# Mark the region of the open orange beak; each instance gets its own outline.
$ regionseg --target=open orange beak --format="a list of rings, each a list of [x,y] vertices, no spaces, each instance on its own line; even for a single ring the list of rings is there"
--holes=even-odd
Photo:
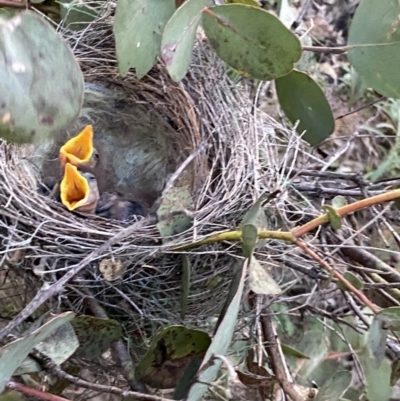
[[[93,146],[93,129],[92,125],[88,125],[75,137],[66,142],[60,149],[59,156],[62,167],[69,163],[76,166],[86,165],[90,167],[94,167],[97,162],[98,156],[97,152]]]
[[[60,188],[61,202],[71,211],[75,210],[87,213],[94,213],[99,196],[98,194],[97,183],[92,174],[91,177],[94,182],[89,182],[88,178],[85,177],[85,174],[81,174],[76,167],[69,163],[65,164],[65,171],[64,176],[61,182]]]

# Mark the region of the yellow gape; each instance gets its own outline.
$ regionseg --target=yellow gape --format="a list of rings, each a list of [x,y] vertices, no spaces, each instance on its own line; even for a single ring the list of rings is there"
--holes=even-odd
[[[95,212],[98,200],[99,200],[99,193],[96,179],[94,175],[88,172],[82,172],[78,171],[77,167],[69,163],[65,164],[65,172],[60,187],[60,194],[62,203],[68,210],[73,211],[73,210],[85,213],[92,214]]]
[[[68,163],[78,167],[87,167],[91,168],[95,167],[99,158],[98,152],[93,146],[93,129],[92,125],[88,125],[76,136],[65,143],[60,149],[59,156],[62,167],[63,167]]]

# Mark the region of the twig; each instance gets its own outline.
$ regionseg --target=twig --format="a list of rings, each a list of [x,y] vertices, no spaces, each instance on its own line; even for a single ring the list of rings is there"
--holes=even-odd
[[[371,102],[359,107],[359,108],[356,109],[339,116],[334,119],[337,120],[344,118],[348,116],[356,113],[373,105],[381,101],[387,99],[385,98],[387,97],[381,96],[373,101],[371,101]]]
[[[336,270],[330,266],[320,257],[314,252],[310,249],[302,242],[299,240],[297,240],[296,243],[306,254],[310,256],[329,272],[332,272],[333,276],[343,283],[356,297],[373,311],[373,313],[378,314],[380,310],[377,306],[370,301],[364,294],[357,289],[346,279]]]
[[[275,337],[272,323],[271,314],[268,307],[264,307],[261,314],[260,318],[261,326],[265,342],[267,343],[265,347],[271,362],[271,367],[283,390],[293,401],[303,401],[303,398],[298,394],[294,388],[293,384],[286,379],[284,372],[284,365],[277,347],[276,337]]]
[[[330,47],[310,46],[303,46],[302,49],[304,51],[309,51],[317,53],[324,53],[337,54],[341,54],[345,53],[353,48],[353,46],[334,47]]]
[[[391,191],[378,195],[349,204],[335,210],[337,214],[342,217],[350,213],[364,209],[373,205],[394,200],[400,197],[400,190],[399,189]],[[297,237],[299,237],[323,224],[329,222],[329,217],[327,213],[323,215],[318,217],[300,227],[296,228],[291,232]]]
[[[345,196],[360,197],[364,197],[364,196],[361,190],[342,189],[334,188],[329,188],[318,185],[297,184],[293,184],[292,187],[296,190],[300,192],[307,193],[311,196],[323,197],[328,195],[329,196],[336,196],[340,195]],[[373,196],[380,195],[388,191],[378,190],[376,191],[369,191],[369,195]]]
[[[122,396],[123,398],[132,397],[138,400],[143,401],[171,401],[165,398],[154,395],[147,394],[143,394],[139,392],[133,391],[126,391],[114,386],[108,386],[95,383],[91,383],[86,381],[82,379],[69,374],[63,370],[48,357],[34,348],[30,354],[48,371],[54,375],[60,378],[68,381],[80,387]]]
[[[67,399],[53,394],[44,392],[40,390],[30,387],[27,386],[21,383],[18,383],[13,381],[9,381],[6,385],[6,388],[12,390],[18,391],[18,392],[23,394],[28,397],[32,397],[43,400],[48,401],[68,401]]]

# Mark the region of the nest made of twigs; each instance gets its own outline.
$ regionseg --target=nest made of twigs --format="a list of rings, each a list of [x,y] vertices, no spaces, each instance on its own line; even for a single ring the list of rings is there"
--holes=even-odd
[[[245,212],[262,193],[284,188],[286,169],[308,160],[307,149],[297,135],[255,108],[244,85],[236,87],[226,75],[225,66],[201,39],[195,46],[193,61],[186,79],[179,84],[173,82],[162,65],[158,64],[145,79],[138,80],[132,72],[125,78],[118,77],[110,22],[97,22],[82,38],[69,38],[76,56],[80,62],[87,82],[87,95],[81,118],[75,126],[38,150],[26,146],[0,145],[0,237],[4,247],[2,266],[13,267],[17,275],[25,280],[27,294],[23,303],[27,303],[35,293],[41,280],[54,282],[66,271],[125,228],[120,223],[95,217],[87,218],[67,212],[60,204],[39,194],[36,188],[43,175],[53,170],[59,144],[87,123],[93,123],[96,133],[102,132],[105,139],[114,125],[127,127],[140,122],[151,134],[155,119],[166,130],[163,147],[157,142],[159,158],[152,168],[152,173],[141,177],[136,183],[135,197],[146,191],[145,182],[155,181],[143,200],[149,208],[161,197],[166,185],[176,169],[202,145],[201,150],[172,184],[190,189],[193,200],[192,210],[181,212],[193,215],[193,226],[174,241],[162,245],[160,234],[151,217],[138,221],[131,235],[116,243],[91,261],[80,276],[68,286],[62,302],[71,309],[80,312],[86,311],[81,288],[88,290],[112,316],[125,323],[127,331],[136,330],[151,321],[157,326],[181,321],[181,257],[174,254],[173,247],[176,242],[188,243],[212,233],[236,228]],[[188,323],[193,324],[212,315],[221,308],[236,259],[235,245],[224,249],[211,245],[198,250],[188,251],[192,274],[186,317]],[[273,265],[285,258],[303,264],[303,258],[290,246],[271,241],[257,253],[261,261]],[[277,198],[271,205],[269,214],[288,220],[287,213],[305,215],[288,195]],[[117,271],[110,281],[104,273],[106,266]],[[151,165],[151,159],[141,158],[142,165]],[[99,185],[106,187],[111,184],[106,180]],[[127,188],[129,182],[116,189]],[[113,115],[111,108],[121,113]],[[112,183],[121,182],[118,176]]]

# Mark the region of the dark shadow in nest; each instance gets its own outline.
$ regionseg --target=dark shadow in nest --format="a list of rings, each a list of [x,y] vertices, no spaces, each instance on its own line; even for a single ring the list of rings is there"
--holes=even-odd
[[[120,89],[105,81],[86,84],[84,105],[79,120],[70,129],[59,134],[53,142],[42,145],[36,151],[35,163],[39,168],[43,180],[49,177],[60,179],[62,174],[58,157],[60,147],[69,139],[78,134],[86,125],[93,124],[94,132],[93,143],[99,154],[99,161],[92,171],[96,177],[100,192],[116,192],[122,194],[127,198],[137,201],[147,208],[151,207],[161,194],[167,180],[187,155],[180,148],[183,139],[178,140],[178,134],[168,121],[167,117],[162,115],[155,107],[147,102],[131,98],[127,92]]]

